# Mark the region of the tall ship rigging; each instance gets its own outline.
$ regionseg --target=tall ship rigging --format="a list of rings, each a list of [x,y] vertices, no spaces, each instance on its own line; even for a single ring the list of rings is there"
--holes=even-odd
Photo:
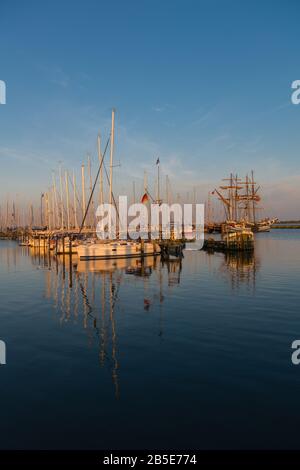
[[[273,224],[277,222],[277,218],[272,219],[268,218],[260,219],[258,216],[258,211],[262,209],[259,205],[261,201],[261,197],[259,193],[260,188],[254,180],[254,174],[252,170],[250,178],[247,174],[244,180],[231,173],[229,178],[223,180],[225,183],[211,193],[216,194],[223,205],[225,212],[225,227],[235,227],[241,224],[243,224],[254,232],[269,232]]]

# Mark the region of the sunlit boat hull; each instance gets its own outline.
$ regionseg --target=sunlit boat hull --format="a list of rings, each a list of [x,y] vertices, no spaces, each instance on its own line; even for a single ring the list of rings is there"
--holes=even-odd
[[[140,243],[117,243],[98,243],[83,245],[78,245],[77,249],[77,253],[80,260],[101,259],[138,258],[146,256],[154,256],[160,254],[160,249],[159,245],[155,243],[145,242],[144,244]]]
[[[265,224],[267,225],[257,225],[253,227],[253,232],[270,232],[271,228],[271,225],[269,224]]]

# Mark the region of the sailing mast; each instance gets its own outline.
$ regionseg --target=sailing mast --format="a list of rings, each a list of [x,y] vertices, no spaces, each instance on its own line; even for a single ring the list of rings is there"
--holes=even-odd
[[[56,217],[55,215],[56,221],[56,228],[60,227],[59,226],[59,212],[58,201],[57,192],[56,181],[56,177],[54,173],[53,176],[53,185],[54,189],[55,207],[55,211]]]
[[[69,231],[70,229],[70,216],[69,199],[69,193],[68,176],[68,171],[65,171],[65,179],[66,195],[67,213],[67,227]]]
[[[41,227],[43,227],[43,203],[44,193],[41,193],[40,204],[40,217]]]
[[[64,214],[63,197],[63,192],[62,175],[62,168],[60,163],[59,173],[60,179],[60,190],[61,214],[61,228],[63,231],[64,227]]]
[[[85,181],[84,168],[84,164],[82,164],[81,169],[82,187],[82,208],[83,218],[84,218],[86,210],[85,193]],[[84,221],[84,227],[85,225],[85,219]]]
[[[112,113],[111,130],[110,150],[110,169],[109,188],[109,203],[112,204],[113,200],[113,162],[114,142],[114,125],[115,111],[116,110],[112,109]]]
[[[249,213],[249,178],[247,173],[246,178],[246,210],[245,217],[247,222],[251,221],[250,220]]]
[[[89,189],[90,195],[92,192],[92,179],[91,166],[91,162],[90,155],[88,155],[88,164],[89,182]],[[91,228],[93,226],[94,218],[94,200],[92,195],[91,204],[92,210],[90,216],[90,224]]]
[[[47,229],[49,230],[51,229],[50,224],[50,217],[49,204],[49,200],[48,193],[45,193],[46,207],[47,225]]]
[[[160,193],[160,161],[158,157],[156,162],[157,168],[157,201],[155,201],[159,204],[161,204]]]
[[[252,169],[251,174],[252,179],[251,183],[252,189],[251,187],[252,198],[252,202],[253,218],[253,222],[255,225],[256,221],[256,217],[255,208],[256,210],[255,203],[255,193],[254,184],[255,186],[254,179],[254,173]]]
[[[103,194],[103,165],[101,164],[102,160],[101,149],[101,139],[100,134],[98,134],[97,143],[98,155],[100,170],[99,189],[99,204],[102,205],[104,201]]]
[[[74,227],[76,230],[78,226],[77,217],[77,209],[76,192],[76,183],[75,172],[73,169],[73,196],[74,214]]]
[[[235,219],[237,222],[238,218],[238,176],[236,173],[235,180],[235,194],[234,198],[235,202]]]

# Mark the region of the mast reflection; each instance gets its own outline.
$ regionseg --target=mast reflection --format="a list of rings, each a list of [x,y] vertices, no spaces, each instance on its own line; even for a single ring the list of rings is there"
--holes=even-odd
[[[116,399],[120,396],[119,372],[120,368],[118,337],[118,327],[116,317],[116,309],[122,309],[120,298],[121,285],[128,284],[142,286],[142,311],[151,312],[154,306],[159,314],[158,337],[163,338],[163,304],[165,297],[164,290],[180,284],[181,261],[175,260],[162,262],[159,256],[144,258],[95,260],[81,261],[75,255],[70,263],[69,256],[52,256],[49,261],[49,254],[40,249],[34,249],[30,251],[32,263],[45,269],[45,298],[52,299],[56,312],[60,313],[58,320],[62,325],[71,321],[82,326],[87,335],[89,346],[96,343],[100,367],[109,366]]]
[[[240,286],[245,284],[250,287],[255,291],[256,283],[256,277],[260,264],[259,258],[255,254],[255,252],[226,252],[222,263],[220,267],[220,272],[226,275],[229,280],[231,284],[232,289],[238,289]]]

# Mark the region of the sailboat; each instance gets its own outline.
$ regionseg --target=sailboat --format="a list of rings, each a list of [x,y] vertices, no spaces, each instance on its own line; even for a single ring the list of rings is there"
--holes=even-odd
[[[154,256],[160,254],[160,247],[156,242],[140,240],[142,241],[112,240],[93,240],[86,243],[80,243],[77,247],[77,253],[80,260],[89,260],[94,259],[98,260],[105,259],[114,259],[139,257],[150,256]],[[114,130],[115,112],[113,108],[112,113],[111,129],[110,144],[110,161],[109,184],[109,203],[111,204],[115,203],[113,195],[113,163],[114,141]],[[98,177],[103,164],[105,153],[101,156],[100,167],[98,173]],[[82,224],[83,225],[88,210],[88,206]],[[91,192],[90,201],[93,194]],[[95,188],[97,177],[94,185]]]
[[[106,243],[100,243],[82,244],[77,247],[77,253],[80,260],[87,260],[96,259],[96,260],[128,258],[140,258],[146,256],[154,256],[160,254],[160,248],[158,244],[154,242],[140,241],[142,242],[130,241],[117,241],[119,240]]]

